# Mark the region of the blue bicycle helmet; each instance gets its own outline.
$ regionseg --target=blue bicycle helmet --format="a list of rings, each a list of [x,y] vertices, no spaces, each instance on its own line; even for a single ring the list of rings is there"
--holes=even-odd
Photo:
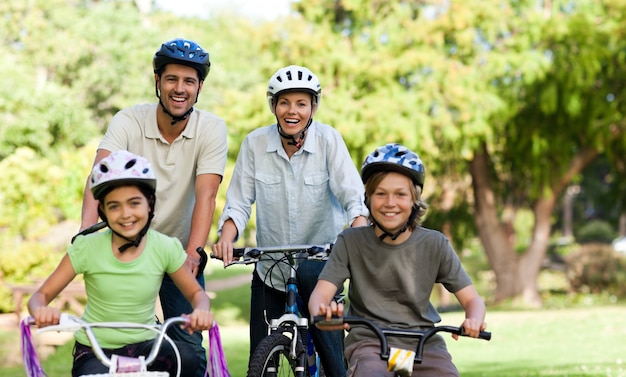
[[[411,178],[415,185],[423,188],[425,175],[425,171],[423,163],[419,156],[401,144],[391,143],[377,148],[367,156],[362,166],[361,171],[362,180],[365,184],[373,173],[381,171],[395,171],[405,175]]]
[[[179,38],[163,43],[159,50],[154,54],[153,63],[154,73],[159,74],[165,65],[169,63],[186,65],[196,69],[199,73],[201,81],[206,78],[210,70],[210,65],[209,53],[196,43],[192,41]]]

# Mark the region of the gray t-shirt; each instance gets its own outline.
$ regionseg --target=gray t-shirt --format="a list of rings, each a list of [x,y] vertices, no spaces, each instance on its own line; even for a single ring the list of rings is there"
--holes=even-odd
[[[195,177],[202,174],[215,174],[223,177],[227,155],[227,137],[225,121],[209,112],[196,109],[190,114],[188,123],[180,136],[170,144],[163,138],[158,128],[156,116],[158,103],[137,105],[120,111],[113,118],[98,148],[111,151],[126,150],[145,157],[150,161],[157,177],[156,206],[152,228],[170,236],[177,237],[186,249],[190,231],[192,214],[195,203]]]
[[[420,227],[415,228],[408,240],[398,245],[390,245],[380,241],[374,232],[374,228],[370,226],[345,229],[339,236],[324,269],[318,279],[329,281],[338,287],[342,286],[346,279],[350,279],[349,294],[349,308],[347,314],[372,319],[382,328],[417,329],[421,327],[430,327],[442,320],[430,301],[431,292],[435,283],[441,283],[449,291],[454,293],[473,283],[463,267],[457,255],[446,237],[440,232]],[[354,325],[346,339],[346,346],[374,336],[370,331]],[[394,337],[389,340],[390,345],[407,349],[414,349],[415,342],[408,339]],[[437,343],[445,348],[441,337],[435,337],[432,343]]]

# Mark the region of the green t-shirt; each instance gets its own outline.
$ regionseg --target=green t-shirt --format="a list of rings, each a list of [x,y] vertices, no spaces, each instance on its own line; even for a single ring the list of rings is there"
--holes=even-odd
[[[129,262],[122,262],[113,255],[111,243],[112,231],[108,231],[78,237],[67,251],[74,270],[78,274],[82,274],[85,282],[87,301],[82,318],[88,322],[129,322],[145,324],[153,324],[155,320],[155,308],[156,300],[164,273],[173,273],[185,263],[186,255],[179,240],[162,234],[153,230],[148,231],[145,249],[139,257]],[[103,328],[94,330],[100,345],[104,348],[119,348],[128,344],[141,342],[156,337],[155,331],[136,329],[108,329]],[[80,344],[90,345],[86,333],[82,330],[75,333],[75,338]]]

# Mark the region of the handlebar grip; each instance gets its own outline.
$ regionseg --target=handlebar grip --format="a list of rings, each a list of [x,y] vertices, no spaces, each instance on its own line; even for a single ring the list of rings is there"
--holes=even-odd
[[[488,341],[491,340],[491,336],[492,336],[491,332],[485,331],[481,331],[479,334],[479,338],[483,339]]]
[[[329,320],[327,320],[325,316],[313,316],[311,319],[311,324],[315,324],[326,325],[330,326],[343,325],[344,323],[344,317],[333,317]]]
[[[233,257],[236,259],[238,259],[244,256],[246,249],[247,248],[233,248]],[[216,257],[212,252],[210,255],[211,260],[212,259],[217,259],[222,260],[222,258]],[[253,252],[254,251],[250,251],[249,254],[252,254]]]
[[[208,257],[206,252],[202,247],[198,247],[196,250],[200,256],[200,260],[198,270],[196,276],[196,277],[200,277],[203,273],[205,268],[208,261]]]
[[[492,336],[491,332],[485,331],[480,331],[479,334],[478,338],[483,339],[488,341],[491,340],[491,336]],[[460,335],[463,336],[468,336],[465,332],[464,326],[463,328],[461,325],[460,330]]]

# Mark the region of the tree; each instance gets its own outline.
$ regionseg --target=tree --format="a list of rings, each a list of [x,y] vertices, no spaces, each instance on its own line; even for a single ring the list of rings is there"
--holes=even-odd
[[[442,187],[460,174],[471,174],[476,226],[497,281],[495,301],[519,297],[528,305],[540,306],[537,279],[550,238],[552,213],[558,196],[593,159],[623,137],[622,114],[622,45],[619,19],[621,2],[547,2],[541,9],[532,1],[507,2],[497,1],[432,2],[403,1],[387,2],[317,0],[296,6],[304,18],[317,26],[316,34],[332,32],[336,37],[325,45],[342,45],[345,58],[336,66],[326,61],[335,73],[338,93],[343,87],[350,95],[336,105],[361,109],[354,115],[337,109],[336,118],[352,121],[359,127],[345,127],[353,150],[369,149],[369,144],[392,140],[406,143],[422,152],[434,179]],[[534,222],[530,240],[516,239],[514,222],[520,208],[532,207]]]

